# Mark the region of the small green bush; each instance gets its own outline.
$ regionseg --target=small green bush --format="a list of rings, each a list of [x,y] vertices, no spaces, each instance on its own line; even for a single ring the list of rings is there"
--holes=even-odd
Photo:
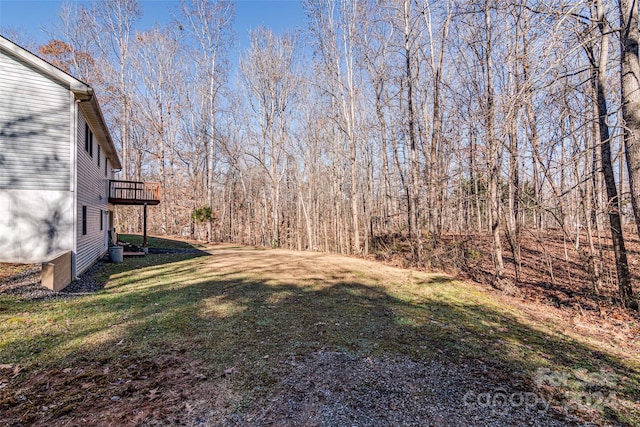
[[[195,209],[192,214],[192,217],[196,222],[201,223],[211,221],[215,218],[213,212],[210,206],[202,206],[202,207]]]

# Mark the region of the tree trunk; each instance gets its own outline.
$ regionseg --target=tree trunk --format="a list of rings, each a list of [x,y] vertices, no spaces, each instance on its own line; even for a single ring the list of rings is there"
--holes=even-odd
[[[606,96],[606,69],[608,57],[608,29],[605,23],[601,0],[597,0],[598,25],[601,33],[600,57],[596,69],[592,69],[592,82],[597,99],[596,108],[601,148],[602,166],[607,196],[607,208],[616,263],[616,267],[618,279],[619,295],[623,306],[629,308],[632,304],[632,290],[620,214],[620,206],[611,159],[610,134],[607,122],[608,110]]]
[[[624,125],[624,142],[632,205],[638,234],[640,237],[640,79],[639,43],[640,35],[638,16],[638,0],[619,0],[621,28],[620,32],[621,54],[621,82],[622,114]]]
[[[207,176],[206,202],[208,207],[214,212],[213,193],[214,170],[215,142],[215,86],[216,58],[214,53],[211,58],[211,68],[209,78],[208,108],[209,122],[209,134],[207,152]],[[207,242],[212,242],[212,219],[210,216],[207,220]]]
[[[421,232],[419,224],[418,207],[418,185],[419,179],[418,150],[415,132],[415,115],[413,101],[413,78],[411,48],[410,7],[410,0],[404,0],[404,16],[405,66],[407,86],[408,131],[410,146],[410,162],[408,194],[409,224],[409,234],[412,244],[414,261],[419,264],[422,262],[422,251]]]
[[[500,214],[501,200],[499,188],[500,157],[500,149],[499,142],[495,136],[494,123],[495,119],[494,102],[493,70],[492,47],[492,35],[491,12],[489,4],[489,0],[485,0],[485,10],[484,8],[486,31],[485,58],[486,74],[486,113],[485,117],[486,123],[486,140],[488,147],[488,170],[489,174],[488,185],[489,209],[492,239],[492,244],[495,272],[495,282],[501,289],[503,286],[505,267],[504,267],[502,243],[500,237]]]

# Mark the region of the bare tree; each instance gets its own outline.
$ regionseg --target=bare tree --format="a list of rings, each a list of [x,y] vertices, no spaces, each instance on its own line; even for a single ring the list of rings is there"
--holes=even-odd
[[[616,263],[619,293],[623,305],[629,308],[632,304],[632,290],[622,226],[620,211],[620,202],[616,185],[614,172],[611,159],[611,137],[607,119],[608,115],[607,94],[607,68],[610,28],[605,17],[605,11],[601,0],[594,0],[594,19],[597,23],[600,34],[599,41],[599,56],[596,56],[593,48],[587,48],[593,64],[591,78],[596,101],[597,131],[599,135],[602,166],[607,197],[607,208]]]
[[[619,0],[620,28],[620,42],[621,54],[620,58],[621,68],[621,90],[622,114],[624,130],[623,135],[631,195],[631,201],[638,233],[640,237],[640,70],[639,49],[640,35],[638,15],[638,3],[634,0]]]
[[[163,202],[160,207],[161,213],[161,232],[172,233],[175,229],[170,213],[175,207],[176,200],[174,193],[181,187],[174,185],[177,178],[175,171],[180,116],[183,112],[184,100],[179,97],[186,92],[181,85],[181,60],[178,37],[167,29],[156,28],[146,32],[137,34],[132,66],[141,78],[136,85],[135,97],[131,104],[136,107],[137,116],[145,121],[141,123],[132,123],[146,129],[147,133],[146,137],[152,141],[148,148],[157,164],[157,175],[161,183],[163,198]]]
[[[295,72],[295,63],[296,41],[294,35],[286,35],[280,38],[264,27],[259,27],[251,33],[251,48],[241,59],[240,65],[249,96],[249,102],[260,128],[256,150],[247,152],[264,170],[270,186],[269,191],[271,210],[271,234],[270,245],[278,247],[281,242],[280,220],[281,184],[286,172],[287,151],[285,146],[288,137],[292,111],[294,107],[298,82]]]
[[[216,152],[215,132],[216,128],[217,97],[225,77],[223,70],[221,56],[226,48],[230,43],[230,34],[234,11],[233,3],[226,0],[181,0],[182,15],[188,23],[187,27],[189,32],[197,42],[200,51],[198,56],[199,60],[198,72],[201,73],[201,78],[206,82],[201,93],[204,107],[203,116],[204,120],[201,133],[206,145],[206,204],[210,210],[214,211],[214,167]],[[209,216],[207,223],[207,241],[212,239],[212,218]]]
[[[129,122],[130,100],[129,96],[130,90],[130,47],[134,24],[142,17],[142,10],[138,0],[99,0],[92,5],[90,16],[94,18],[93,32],[94,40],[105,58],[113,58],[112,64],[118,79],[117,84],[113,86],[118,91],[113,95],[119,100],[119,140],[121,148],[122,168],[122,175],[125,180],[129,175]]]
[[[356,111],[358,107],[355,82],[356,65],[355,60],[355,40],[358,29],[357,24],[360,7],[358,2],[346,0],[308,1],[307,8],[312,20],[311,28],[320,52],[325,75],[328,76],[328,91],[333,97],[340,114],[339,118],[336,123],[340,131],[340,135],[347,141],[347,156],[349,163],[349,176],[352,246],[352,252],[357,253],[361,251],[359,210],[358,165],[358,147],[359,143],[356,119]]]
[[[505,275],[505,268],[503,258],[500,231],[501,205],[501,197],[499,188],[501,159],[500,144],[495,133],[494,76],[493,49],[492,43],[493,39],[492,8],[489,0],[485,0],[483,11],[485,27],[484,53],[483,64],[485,68],[486,85],[485,92],[485,135],[487,147],[488,188],[489,218],[492,237],[492,246],[495,270],[495,283],[502,288]]]

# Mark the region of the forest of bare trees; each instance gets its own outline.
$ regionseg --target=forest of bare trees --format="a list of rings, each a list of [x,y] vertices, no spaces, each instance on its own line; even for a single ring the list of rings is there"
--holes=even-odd
[[[588,273],[594,294],[609,286],[624,307],[634,307],[633,282],[625,241],[640,234],[640,82],[638,4],[632,0],[547,1],[457,0],[307,0],[304,4],[308,19],[300,28],[280,35],[262,26],[251,31],[249,49],[238,52],[234,45],[234,3],[221,0],[183,0],[172,24],[142,32],[135,29],[143,11],[136,0],[99,0],[88,6],[64,6],[52,41],[38,49],[41,55],[96,87],[124,165],[120,178],[161,182],[163,203],[150,211],[152,232],[215,241],[363,255],[402,250],[409,265],[433,266],[433,253],[467,241],[462,257],[474,255],[475,239],[486,238],[492,263],[492,285],[507,290],[519,287],[527,261],[522,240],[539,242],[543,259],[550,231],[564,243],[566,256]],[[139,231],[141,213],[135,208],[118,209],[119,231]]]

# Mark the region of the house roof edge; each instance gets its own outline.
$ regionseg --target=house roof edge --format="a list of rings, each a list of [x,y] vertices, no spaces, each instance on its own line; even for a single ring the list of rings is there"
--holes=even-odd
[[[92,87],[88,84],[76,78],[70,74],[36,55],[25,48],[0,35],[0,49],[5,51],[16,57],[35,68],[66,87],[72,92],[77,100],[80,101],[83,111],[88,105],[91,110],[92,114],[85,114],[92,117],[91,124],[99,128],[99,132],[107,145],[107,151],[115,169],[121,169],[122,167],[115,145],[112,139],[103,114]]]

